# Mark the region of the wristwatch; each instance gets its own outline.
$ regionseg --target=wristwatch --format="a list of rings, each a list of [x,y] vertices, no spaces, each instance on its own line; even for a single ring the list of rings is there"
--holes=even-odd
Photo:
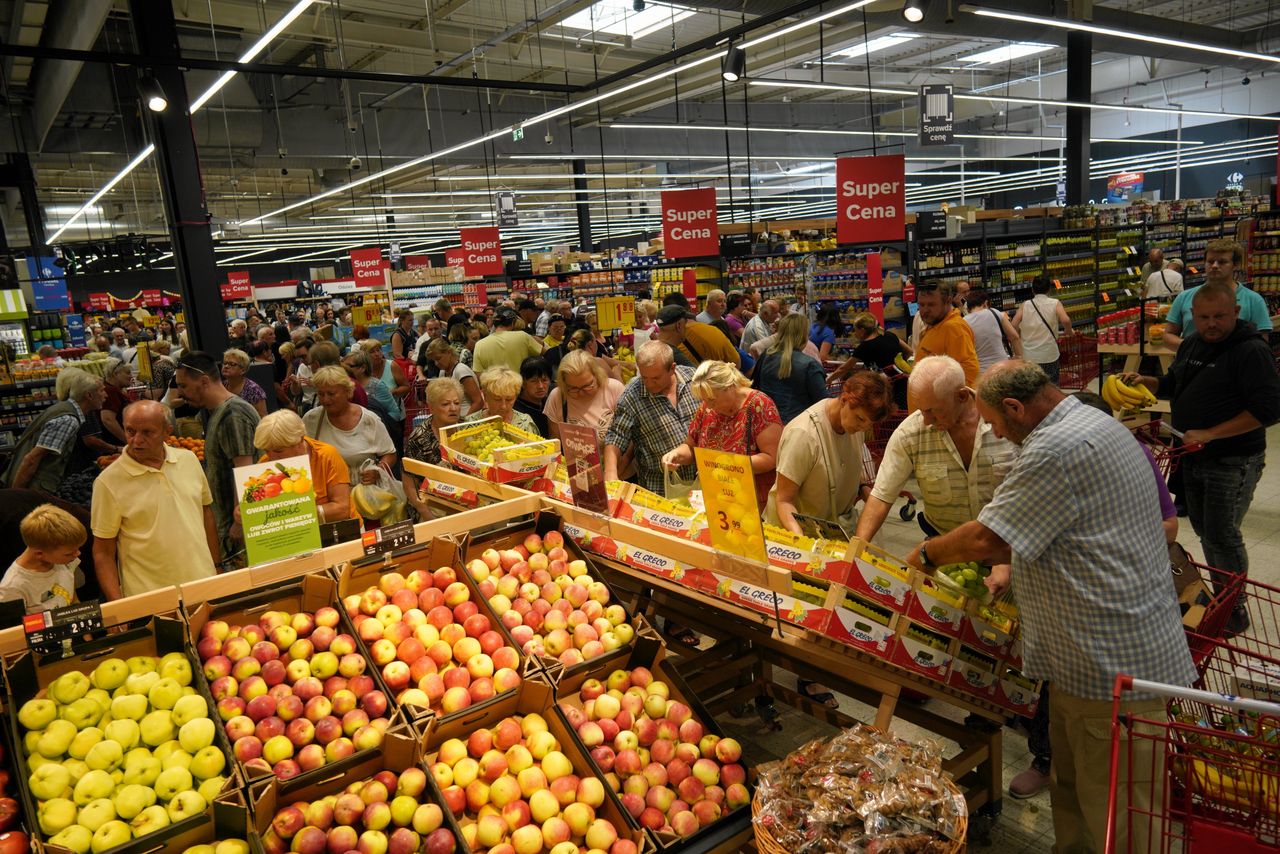
[[[927,538],[920,543],[919,552],[923,567],[924,566],[933,566],[934,564],[930,559],[927,552],[927,544],[931,538]]]

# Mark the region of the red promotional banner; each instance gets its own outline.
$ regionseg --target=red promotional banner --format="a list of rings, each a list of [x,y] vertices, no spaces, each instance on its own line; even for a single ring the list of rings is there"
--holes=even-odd
[[[880,252],[876,252],[867,254],[868,310],[875,318],[878,324],[883,325],[884,318],[883,284]]]
[[[465,252],[459,248],[445,250],[445,257],[446,265],[453,267],[465,267]]]
[[[228,284],[235,286],[241,286],[248,287],[250,284],[250,273],[247,271],[230,271],[228,274]]]
[[[160,306],[162,303],[162,292],[158,289],[153,290],[142,290],[140,299],[143,306]]]
[[[836,162],[837,202],[837,240],[841,244],[901,241],[905,239],[905,162],[903,154],[877,156],[838,158]]]
[[[252,286],[247,283],[229,283],[220,285],[221,297],[223,301],[231,301],[240,299],[247,300],[252,297]]]
[[[99,310],[111,310],[111,297],[106,293],[90,293],[88,296],[88,304],[90,309]]]
[[[501,248],[500,233],[498,227],[460,228],[459,233],[462,246],[464,273],[469,276],[500,275],[504,272]]]
[[[672,259],[718,255],[720,253],[715,188],[688,189],[661,192],[662,224],[665,258]]]
[[[384,287],[386,263],[382,256],[382,250],[378,246],[350,251],[350,258],[354,283],[356,287]]]
[[[682,292],[692,305],[697,296],[697,281],[696,270],[692,269],[684,269],[682,272]]]
[[[404,255],[405,269],[409,271],[424,269],[429,269],[431,265],[429,257],[425,255]]]

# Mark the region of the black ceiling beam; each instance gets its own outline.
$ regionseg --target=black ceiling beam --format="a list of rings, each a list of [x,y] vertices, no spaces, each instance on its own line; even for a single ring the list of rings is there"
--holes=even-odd
[[[400,85],[427,85],[466,88],[484,88],[542,93],[573,94],[582,91],[583,87],[568,84],[512,81],[462,76],[456,77],[427,74],[421,75],[338,69],[313,66],[297,66],[255,62],[244,63],[234,61],[203,59],[184,56],[172,58],[92,50],[79,50],[0,43],[0,56],[18,56],[42,59],[87,62],[148,68],[165,67],[285,76],[319,77]]]

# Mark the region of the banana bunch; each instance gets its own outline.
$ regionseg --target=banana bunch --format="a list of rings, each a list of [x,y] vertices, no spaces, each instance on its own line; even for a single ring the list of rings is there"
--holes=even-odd
[[[1275,776],[1260,768],[1248,767],[1233,767],[1199,759],[1191,759],[1189,769],[1184,758],[1174,758],[1173,763],[1175,773],[1189,782],[1192,789],[1206,799],[1218,803],[1252,810],[1269,803],[1274,805],[1276,797],[1280,795]]]
[[[1142,384],[1131,386],[1124,383],[1114,374],[1110,374],[1104,382],[1101,391],[1101,395],[1108,404],[1116,411],[1132,410],[1148,407],[1156,403],[1156,397]]]
[[[907,360],[900,351],[895,357],[894,364],[896,368],[905,374],[910,374],[913,368],[913,362]]]

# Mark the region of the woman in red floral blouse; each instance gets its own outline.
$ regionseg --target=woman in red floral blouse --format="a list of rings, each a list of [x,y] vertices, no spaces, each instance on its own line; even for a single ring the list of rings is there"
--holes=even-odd
[[[735,367],[725,362],[710,360],[699,365],[691,381],[692,392],[702,403],[693,416],[686,441],[663,456],[663,464],[670,469],[694,463],[694,446],[750,456],[759,508],[763,510],[768,493],[774,483],[777,450],[782,431],[782,423],[776,405],[767,395],[751,388],[751,382]]]

